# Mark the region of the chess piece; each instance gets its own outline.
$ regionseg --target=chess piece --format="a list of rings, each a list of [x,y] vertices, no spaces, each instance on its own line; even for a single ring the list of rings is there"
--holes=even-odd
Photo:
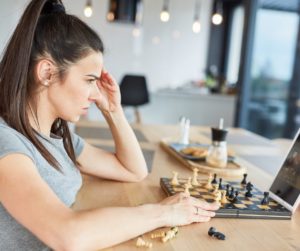
[[[225,204],[229,202],[228,201],[226,197],[226,192],[227,194],[226,190],[222,190],[221,193],[221,204]]]
[[[241,182],[242,185],[246,185],[247,183],[246,179],[247,177],[247,173],[244,173],[243,176],[244,177],[242,181]]]
[[[205,186],[206,189],[211,190],[213,188],[212,183],[212,175],[210,172],[208,179],[208,180]]]
[[[226,186],[226,196],[229,196],[230,192],[230,185],[228,183]]]
[[[215,202],[220,204],[220,203],[222,196],[221,191],[217,191],[215,194],[214,201],[215,199]]]
[[[218,185],[219,190],[223,190],[222,179],[223,178],[219,178],[219,187]]]
[[[268,205],[269,203],[269,192],[264,192],[264,197],[261,202],[261,205]]]
[[[211,183],[212,184],[217,184],[218,183],[217,180],[217,174],[214,174],[214,178]]]
[[[162,242],[165,242],[169,240],[174,238],[178,233],[178,227],[172,227],[171,229],[166,232],[164,237],[161,238]]]
[[[215,194],[219,191],[219,186],[220,185],[217,184],[213,185],[213,187],[214,189],[212,193]]]
[[[246,186],[247,192],[246,191],[245,196],[250,198],[251,197],[253,196],[251,192],[253,188],[253,184],[252,186],[251,182],[248,182]]]
[[[192,187],[191,178],[190,176],[187,181],[188,187],[191,188]]]
[[[200,171],[196,168],[193,169],[193,174],[192,185],[194,186],[198,186],[199,184],[197,179],[198,175],[198,171]]]
[[[152,248],[152,243],[148,242],[147,242],[140,237],[137,239],[136,246],[139,247],[143,247]]]
[[[238,200],[239,191],[235,191],[235,195],[233,199],[232,198],[232,203],[237,204],[241,203],[240,202],[239,198]]]
[[[225,235],[223,233],[219,232],[218,233],[214,227],[210,227],[208,231],[208,235],[216,238],[220,240],[225,240]]]
[[[235,193],[234,188],[235,187],[231,187],[231,190],[229,196],[228,195],[229,200],[233,200],[235,196],[234,195],[234,191]]]
[[[226,140],[227,130],[223,130],[223,119],[220,119],[220,121],[219,128],[211,128],[212,132],[212,143],[208,150],[207,156],[206,157],[206,161],[209,165],[213,167],[224,168],[227,166],[228,155],[227,150],[227,145]]]
[[[175,186],[179,185],[178,178],[178,172],[173,171],[173,177],[171,183],[171,184]]]
[[[152,232],[151,237],[152,239],[157,238],[161,238],[165,236],[167,234],[163,231],[159,231],[161,232],[153,233]]]
[[[190,190],[190,187],[188,183],[184,184],[185,189],[184,192],[185,194],[190,195],[189,188]]]

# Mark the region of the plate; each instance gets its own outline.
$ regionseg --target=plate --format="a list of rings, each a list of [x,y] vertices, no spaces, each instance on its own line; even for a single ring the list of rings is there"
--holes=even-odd
[[[168,145],[182,157],[185,159],[191,160],[194,161],[202,161],[206,159],[206,154],[205,154],[202,156],[195,156],[192,154],[185,154],[181,151],[184,149],[188,148],[195,149],[195,151],[199,149],[200,150],[204,150],[207,152],[210,145],[206,144],[195,143],[187,144],[175,143],[171,143]],[[230,155],[228,157],[228,161],[231,162],[233,162],[235,158],[234,156]]]

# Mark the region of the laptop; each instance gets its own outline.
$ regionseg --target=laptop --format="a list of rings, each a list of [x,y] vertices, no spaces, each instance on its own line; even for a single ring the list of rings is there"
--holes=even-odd
[[[300,127],[294,138],[293,142],[285,159],[274,180],[269,189],[270,197],[285,207],[293,213],[297,208],[300,202]]]

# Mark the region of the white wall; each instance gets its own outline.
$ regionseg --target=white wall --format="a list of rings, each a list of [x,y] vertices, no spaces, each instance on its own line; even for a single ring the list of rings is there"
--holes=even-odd
[[[163,0],[143,0],[144,4],[144,17],[142,27],[143,31],[142,36],[138,38],[133,38],[132,33],[133,25],[116,23],[108,23],[106,20],[106,15],[108,8],[108,0],[93,0],[94,14],[91,18],[84,17],[83,10],[86,0],[64,0],[65,6],[69,12],[78,16],[85,21],[99,33],[104,42],[106,48],[105,59],[106,68],[111,71],[118,81],[126,73],[136,73],[147,75],[150,90],[153,91],[163,87],[175,87],[184,83],[192,79],[199,78],[205,69],[208,43],[211,2],[210,0],[201,0],[201,12],[200,16],[202,24],[202,31],[198,34],[194,34],[191,29],[194,13],[194,0],[170,0],[170,9],[171,17],[169,23],[162,23],[159,18],[159,14],[163,4]],[[0,49],[4,48],[4,44],[16,23],[22,9],[29,0],[1,0],[0,19]],[[153,44],[152,40],[155,35],[160,38],[160,44]],[[174,32],[181,35],[174,39]]]

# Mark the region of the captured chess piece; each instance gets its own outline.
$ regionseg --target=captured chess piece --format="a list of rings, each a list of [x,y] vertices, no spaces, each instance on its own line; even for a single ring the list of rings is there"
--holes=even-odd
[[[141,247],[152,248],[152,243],[148,242],[144,240],[140,237],[137,239],[136,245],[137,247]]]
[[[210,227],[208,231],[208,235],[216,238],[219,240],[225,240],[225,235],[223,233],[219,232],[216,231],[216,228],[212,227]]]
[[[172,227],[171,229],[166,232],[164,237],[161,238],[162,242],[166,242],[174,238],[175,238],[175,237],[178,233],[178,227]]]
[[[151,235],[151,239],[160,238],[162,238],[167,234],[163,231],[159,231],[161,232],[152,233]]]
[[[212,134],[212,144],[209,148],[206,159],[206,162],[213,167],[224,168],[227,166],[228,155],[227,151],[227,147],[226,138],[228,131],[223,129],[223,118],[221,118],[219,124],[219,128],[211,128]]]

